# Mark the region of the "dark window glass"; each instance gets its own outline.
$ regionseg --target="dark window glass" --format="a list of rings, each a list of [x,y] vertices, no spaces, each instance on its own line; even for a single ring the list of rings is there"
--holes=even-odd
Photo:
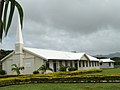
[[[81,67],[81,61],[79,61],[79,67]]]
[[[100,65],[102,65],[102,62],[100,62]]]
[[[86,67],[88,67],[88,61],[86,61]]]
[[[68,66],[68,64],[66,60],[65,62],[65,66]]]
[[[62,61],[59,61],[59,65],[61,66],[62,65]]]
[[[85,67],[85,64],[83,60],[83,67]]]
[[[109,66],[110,68],[111,64],[109,61]]]
[[[72,68],[73,64],[72,61],[70,61],[70,65]]]
[[[94,67],[94,62],[92,62],[92,66]]]
[[[91,67],[91,62],[89,60],[89,67]]]
[[[95,62],[95,67],[97,64],[97,62]]]
[[[46,62],[46,67],[49,68],[49,61]]]

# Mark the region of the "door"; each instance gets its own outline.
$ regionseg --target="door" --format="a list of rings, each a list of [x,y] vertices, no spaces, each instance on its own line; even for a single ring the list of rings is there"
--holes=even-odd
[[[53,71],[56,72],[56,63],[57,62],[53,61]]]
[[[78,65],[77,61],[74,61],[75,67],[77,71],[78,69]]]

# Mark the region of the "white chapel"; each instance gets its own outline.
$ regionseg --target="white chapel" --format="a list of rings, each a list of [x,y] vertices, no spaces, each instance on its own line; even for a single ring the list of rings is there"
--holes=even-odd
[[[16,74],[12,71],[11,70],[12,66],[10,65],[15,64],[16,64],[20,66],[24,66],[25,69],[22,72],[21,70],[21,74],[31,74],[41,66],[45,64],[46,64],[55,72],[59,71],[60,65],[76,67],[79,70],[84,70],[89,69],[100,68],[99,61],[100,60],[96,58],[84,53],[65,52],[61,51],[52,50],[48,50],[35,48],[24,47],[23,39],[22,34],[20,22],[18,19],[18,27],[16,37],[15,50],[8,55],[2,59],[2,69],[6,71],[8,75],[9,74]]]

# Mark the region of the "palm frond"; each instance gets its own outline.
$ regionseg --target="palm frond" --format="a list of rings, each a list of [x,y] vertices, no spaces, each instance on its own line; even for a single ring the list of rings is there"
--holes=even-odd
[[[9,0],[5,0],[5,7],[4,12],[3,23],[3,27],[5,31],[6,29],[6,24],[7,14],[8,10]]]
[[[3,32],[3,23],[2,19],[3,13],[4,1],[5,0],[1,0],[0,3],[0,42],[2,42]]]
[[[0,42],[2,42],[3,32],[3,23],[1,19],[0,20]]]
[[[11,25],[12,20],[15,8],[15,0],[11,0],[10,8],[10,12],[8,20],[7,27],[5,31],[5,36],[6,36]]]
[[[23,16],[24,18],[23,10],[20,4],[16,1],[15,2],[15,6],[17,7],[19,14],[20,18],[21,28],[23,27]]]
[[[10,70],[15,71],[16,71],[16,68],[13,68]]]
[[[19,70],[24,70],[24,67],[19,67]]]
[[[17,65],[15,64],[10,65],[13,66],[16,68],[17,68]]]

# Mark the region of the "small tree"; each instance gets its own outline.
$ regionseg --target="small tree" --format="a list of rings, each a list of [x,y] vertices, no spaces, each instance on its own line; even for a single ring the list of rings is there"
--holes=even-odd
[[[65,71],[63,72],[67,71],[68,66],[60,65],[60,67],[59,71]]]
[[[45,65],[42,65],[38,70],[39,72],[40,70],[43,75],[46,71],[47,70],[53,71],[53,70]]]
[[[16,75],[20,75],[20,70],[24,70],[24,67],[20,67],[15,64],[10,65],[14,67],[10,70],[17,72],[16,73],[18,74]]]

